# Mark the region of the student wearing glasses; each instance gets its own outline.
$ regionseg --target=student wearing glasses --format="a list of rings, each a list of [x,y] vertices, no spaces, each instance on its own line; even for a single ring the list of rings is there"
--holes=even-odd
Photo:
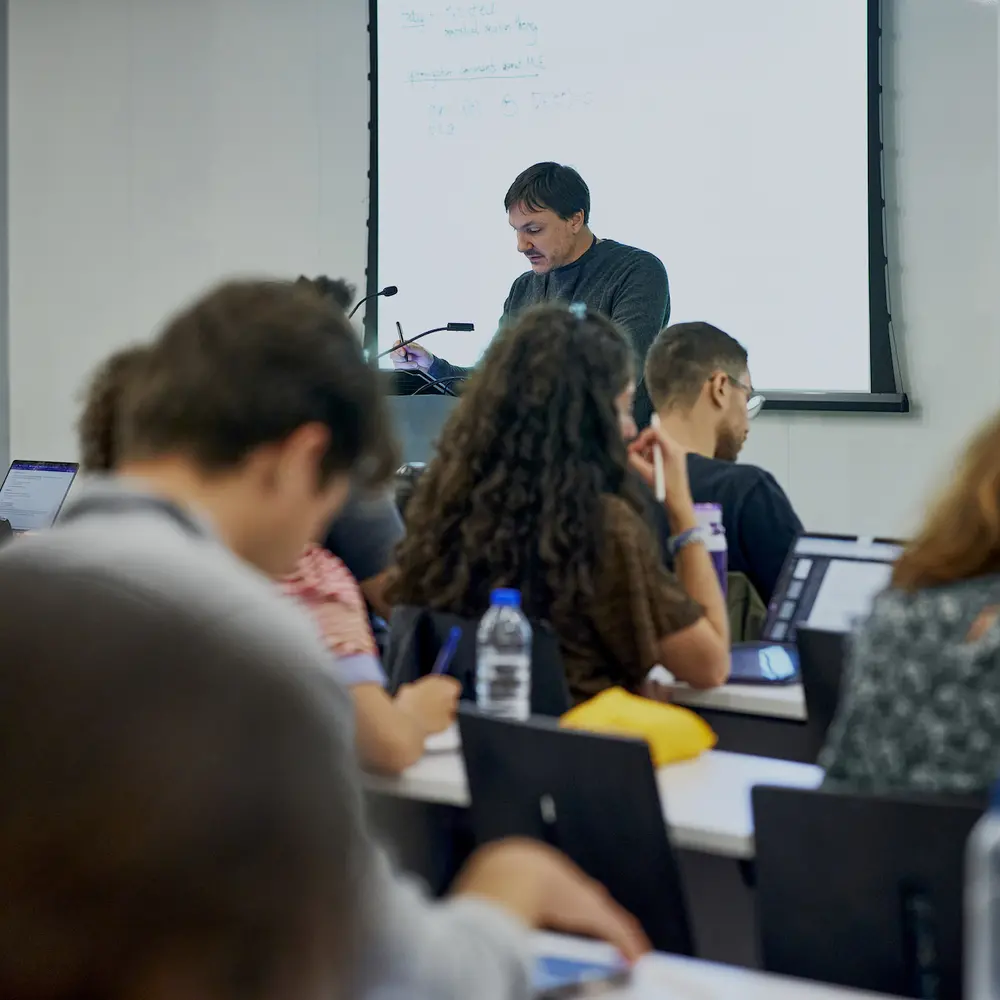
[[[749,432],[749,422],[760,410],[764,398],[753,390],[746,349],[729,335],[705,322],[677,324],[663,330],[655,339],[646,358],[646,382],[662,427],[680,444],[689,450],[688,473],[694,502],[720,504],[727,537],[729,570],[745,574],[765,604],[770,601],[786,557],[802,527],[788,498],[771,474],[757,467],[736,462]]]

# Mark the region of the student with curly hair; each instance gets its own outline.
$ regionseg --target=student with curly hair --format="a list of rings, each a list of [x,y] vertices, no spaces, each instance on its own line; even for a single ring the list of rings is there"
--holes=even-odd
[[[613,321],[578,306],[543,305],[531,309],[497,336],[441,435],[437,456],[420,480],[407,512],[408,533],[398,553],[399,570],[390,593],[397,602],[477,617],[485,611],[493,587],[518,587],[528,617],[549,622],[558,634],[572,697],[579,701],[615,684],[639,690],[652,667],[661,663],[678,678],[703,688],[724,683],[729,669],[729,633],[725,602],[710,560],[697,531],[684,451],[659,430],[648,428],[630,447],[624,442],[636,432],[631,410],[636,376],[630,342]],[[653,447],[662,450],[666,472],[666,505],[676,551],[676,577],[663,569],[656,540],[640,512],[645,508],[629,470],[653,484]]]

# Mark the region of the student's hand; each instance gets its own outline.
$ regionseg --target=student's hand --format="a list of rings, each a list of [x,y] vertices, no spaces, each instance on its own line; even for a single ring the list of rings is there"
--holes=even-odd
[[[394,366],[397,370],[418,370],[425,373],[429,372],[435,356],[418,344],[408,344],[395,350],[390,356]]]
[[[459,876],[454,890],[457,895],[474,895],[498,904],[516,915],[530,927],[583,935],[605,941],[616,947],[627,961],[634,962],[651,950],[651,945],[637,920],[615,902],[604,887],[588,877],[561,853],[543,844],[526,840],[512,839],[498,842],[476,851]]]
[[[696,522],[688,475],[687,460],[688,452],[660,427],[650,427],[643,430],[629,446],[629,463],[636,473],[653,489],[655,481],[653,449],[659,447],[663,460],[665,495],[665,503],[671,522],[671,529],[675,534],[695,526]]]
[[[422,678],[412,684],[402,685],[395,696],[396,704],[422,726],[428,735],[442,731],[454,722],[462,684],[453,677],[435,675]]]

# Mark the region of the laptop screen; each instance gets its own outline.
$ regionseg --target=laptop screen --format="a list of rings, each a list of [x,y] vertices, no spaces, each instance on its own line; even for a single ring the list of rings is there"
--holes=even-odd
[[[0,489],[0,517],[9,521],[14,531],[22,532],[48,528],[54,523],[78,471],[78,465],[74,463],[27,461],[13,461]]]
[[[875,596],[889,585],[894,564],[903,551],[903,545],[894,541],[806,534],[798,538],[786,561],[769,609],[763,637],[768,641],[792,642],[798,625],[834,632],[848,633],[868,614]]]

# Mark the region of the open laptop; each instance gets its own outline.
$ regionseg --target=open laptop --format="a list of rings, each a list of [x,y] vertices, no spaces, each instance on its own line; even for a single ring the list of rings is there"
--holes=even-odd
[[[15,460],[11,465],[0,487],[0,519],[8,520],[15,535],[48,528],[55,522],[79,469],[77,463],[22,460]]]
[[[792,683],[798,679],[798,657],[795,645],[796,631],[800,625],[819,630],[844,634],[851,632],[858,621],[866,616],[876,595],[889,585],[893,565],[902,553],[904,547],[898,541],[850,536],[802,533],[787,556],[770,605],[760,641],[735,644],[732,651],[731,683]]]

